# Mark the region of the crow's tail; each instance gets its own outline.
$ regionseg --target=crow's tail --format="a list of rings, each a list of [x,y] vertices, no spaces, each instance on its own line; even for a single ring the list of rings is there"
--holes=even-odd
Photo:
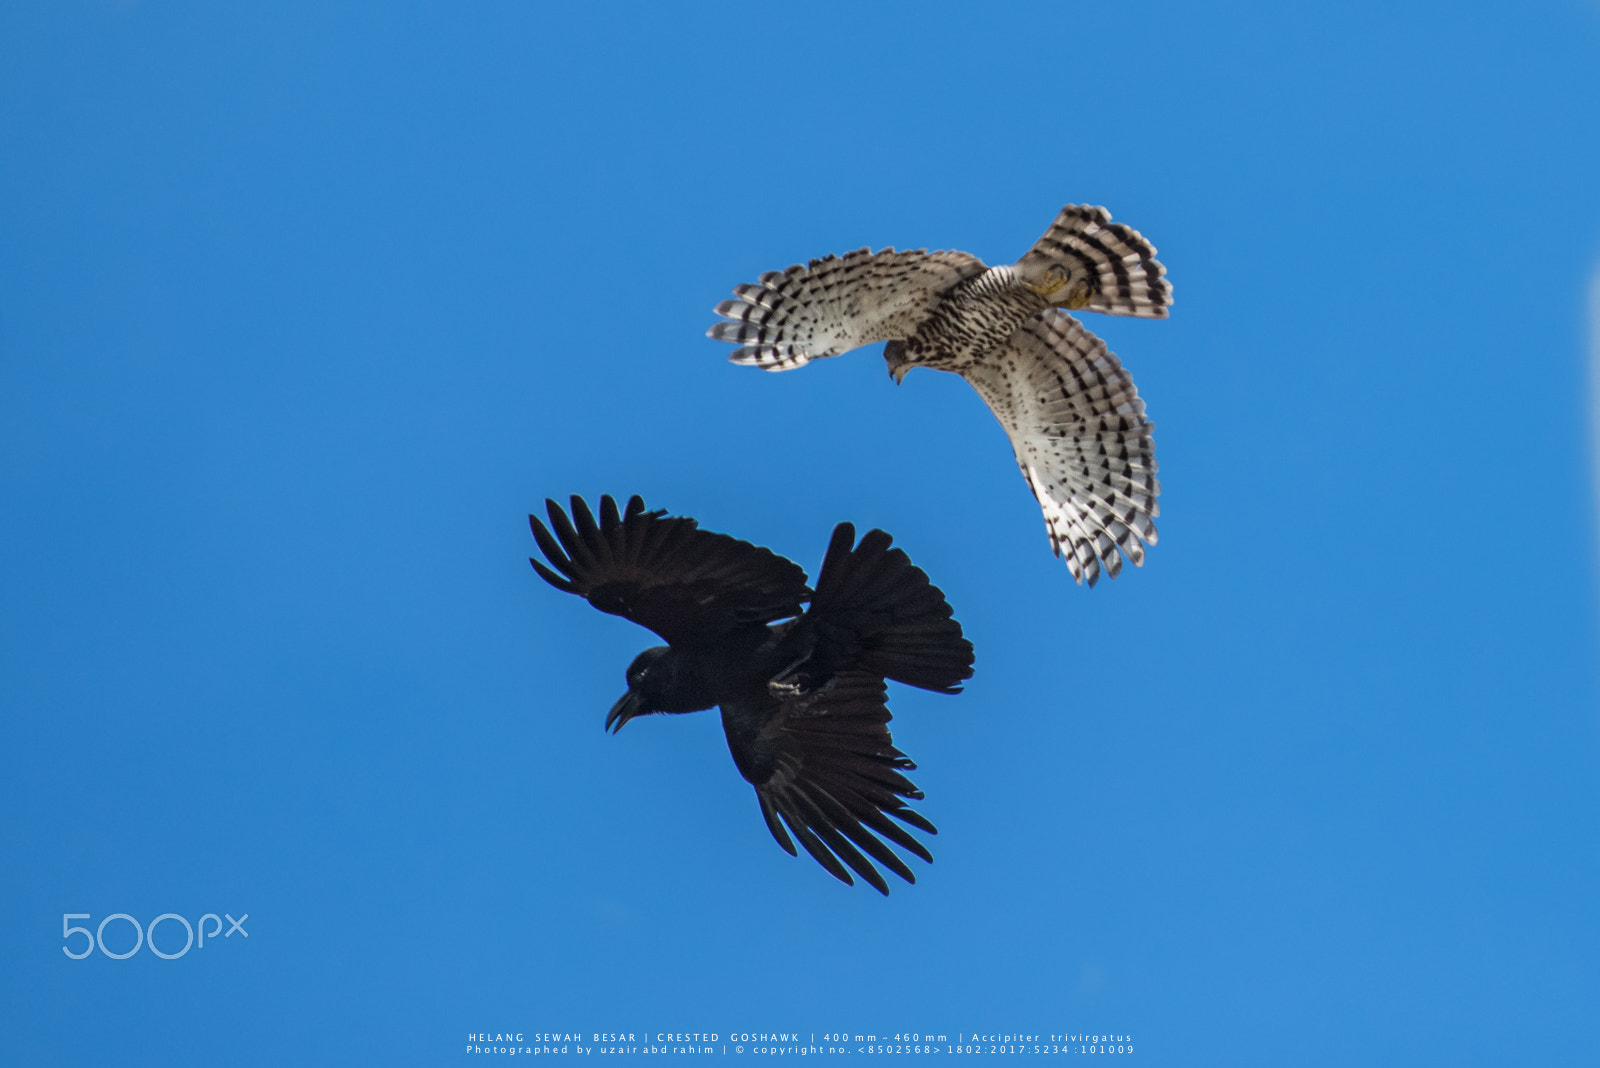
[[[973,651],[941,590],[899,549],[891,548],[892,538],[882,530],[871,530],[855,545],[855,527],[848,522],[836,526],[805,619],[815,627],[818,643],[815,659],[839,669],[854,667],[912,686],[945,693],[959,692],[961,682],[972,676]]]

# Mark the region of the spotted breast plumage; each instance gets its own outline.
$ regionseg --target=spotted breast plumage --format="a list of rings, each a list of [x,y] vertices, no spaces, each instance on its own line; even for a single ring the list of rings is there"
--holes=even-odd
[[[968,253],[861,249],[796,265],[734,289],[735,299],[722,302],[708,337],[737,344],[731,361],[772,371],[788,370],[874,342],[885,341],[884,358],[896,383],[914,366],[959,373],[982,396],[1010,438],[1019,468],[1041,507],[1053,551],[1064,559],[1075,580],[1093,586],[1103,572],[1115,578],[1125,560],[1142,565],[1146,545],[1155,543],[1159,489],[1150,422],[1129,374],[1106,346],[1065,309],[1165,319],[1173,297],[1153,246],[1137,231],[1118,223],[1101,207],[1068,205],[1031,249],[1014,264],[990,267]]]

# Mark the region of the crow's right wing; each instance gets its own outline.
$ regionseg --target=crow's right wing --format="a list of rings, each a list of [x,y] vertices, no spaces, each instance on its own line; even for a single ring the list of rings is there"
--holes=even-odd
[[[723,706],[723,723],[737,767],[755,788],[765,822],[777,843],[791,855],[798,855],[790,833],[826,870],[847,884],[853,884],[850,868],[886,896],[889,886],[871,861],[875,860],[909,882],[916,882],[912,870],[885,844],[886,840],[931,863],[931,853],[899,824],[935,834],[935,826],[906,805],[906,800],[920,800],[924,795],[901,773],[916,766],[892,744],[884,680],[866,671],[842,672],[819,691],[791,696],[772,709],[757,710]]]

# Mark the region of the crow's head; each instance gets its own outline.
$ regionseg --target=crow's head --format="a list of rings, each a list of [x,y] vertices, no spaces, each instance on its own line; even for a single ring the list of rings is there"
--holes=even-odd
[[[680,711],[675,700],[678,681],[677,659],[669,647],[660,646],[647,649],[639,654],[627,669],[628,692],[612,706],[604,726],[614,733],[636,716],[659,712]]]

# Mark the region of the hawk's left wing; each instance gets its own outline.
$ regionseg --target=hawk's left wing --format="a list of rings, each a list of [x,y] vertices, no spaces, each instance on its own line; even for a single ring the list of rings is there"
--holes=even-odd
[[[798,855],[790,833],[826,870],[848,885],[854,882],[846,865],[885,895],[889,889],[873,860],[914,884],[915,874],[885,843],[884,839],[931,863],[931,853],[899,824],[936,834],[932,824],[906,805],[906,799],[919,800],[924,796],[901,772],[916,766],[892,744],[884,679],[864,670],[841,673],[819,691],[787,697],[774,709],[723,705],[722,716],[730,750],[742,775],[755,786],[762,813],[773,837],[787,853]]]
[[[716,323],[706,332],[710,338],[739,344],[730,361],[771,371],[794,369],[813,359],[834,356],[872,342],[910,337],[933,310],[944,292],[987,269],[980,259],[964,252],[915,250],[900,252],[888,247],[875,253],[863,247],[840,257],[830,256],[762,275],[757,283],[735,287],[736,299],[718,303],[714,312],[728,321]]]
[[[1076,580],[1094,586],[1103,569],[1115,578],[1125,558],[1137,566],[1144,561],[1144,544],[1158,540],[1153,519],[1159,512],[1152,428],[1130,376],[1102,341],[1063,310],[1047,309],[1018,329],[1002,346],[963,373],[1006,430],[1021,470],[1042,509],[1053,550],[1062,557]]]

